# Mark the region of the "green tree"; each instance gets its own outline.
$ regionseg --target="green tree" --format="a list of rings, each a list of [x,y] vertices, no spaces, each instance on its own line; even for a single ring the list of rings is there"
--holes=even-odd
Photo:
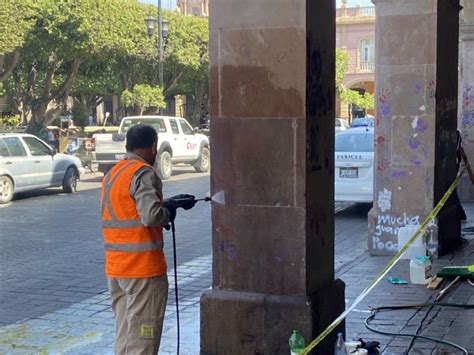
[[[194,99],[195,103],[195,109],[192,115],[192,119],[197,119],[207,111],[208,91],[209,40],[208,19],[191,16],[186,16],[182,15],[177,12],[166,12],[165,16],[168,20],[170,24],[169,34],[166,43],[164,55],[164,75],[165,79],[164,92],[165,97],[177,95],[185,95]]]
[[[136,109],[138,114],[142,115],[145,110],[152,107],[159,109],[159,108],[163,108],[166,106],[163,95],[162,89],[159,87],[153,87],[147,84],[137,84],[131,91],[127,90],[122,92],[122,101],[126,107],[132,107]]]
[[[34,25],[34,17],[36,6],[32,0],[17,0],[13,1],[4,1],[0,7],[0,83],[9,78],[18,64],[20,57],[20,48],[22,47],[27,35]]]
[[[73,120],[75,125],[80,127],[83,128],[87,126],[88,120],[88,110],[87,106],[80,102],[75,102],[72,108],[72,118]]]
[[[345,90],[343,85],[342,83],[347,73],[349,67],[350,59],[350,58],[347,52],[339,48],[336,48],[336,90],[337,94],[341,94]]]
[[[364,109],[373,109],[375,106],[374,95],[366,93],[363,96],[356,91],[349,89],[345,88],[343,84],[344,77],[346,76],[349,66],[350,58],[347,52],[337,47],[336,52],[336,92],[339,96],[342,101],[347,103],[352,104]]]
[[[62,1],[36,0],[37,8],[34,25],[26,37],[25,42],[21,50],[21,60],[20,67],[13,75],[14,79],[8,87],[23,114],[30,124],[30,130],[35,131],[58,117],[62,110],[83,64],[109,60],[118,56],[137,55],[153,51],[148,39],[143,21],[148,8],[140,4],[135,0],[76,0]]]

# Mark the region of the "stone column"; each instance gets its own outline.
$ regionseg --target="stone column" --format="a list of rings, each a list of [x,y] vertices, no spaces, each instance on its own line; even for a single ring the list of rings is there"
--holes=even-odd
[[[210,81],[212,148],[211,190],[214,197],[212,205],[213,239],[213,288],[201,297],[201,354],[289,354],[288,342],[292,329],[300,329],[308,342],[344,310],[344,283],[334,279],[334,150],[335,76],[335,0],[306,1],[302,0],[215,0],[210,3]],[[336,337],[333,333],[319,348],[319,354],[330,354]]]
[[[459,96],[458,106],[459,118],[458,127],[462,134],[463,144],[471,164],[474,164],[474,64],[473,60],[474,56],[474,2],[470,0],[465,0],[462,2],[463,10],[460,14],[460,56],[459,60],[460,64]],[[462,200],[470,201],[474,201],[474,188],[467,174],[461,179],[459,190],[459,194]]]
[[[376,0],[376,98],[376,116],[374,206],[369,215],[369,226],[368,245],[372,254],[379,255],[393,254],[398,250],[397,235],[399,227],[411,224],[421,224],[454,180],[456,173],[457,80],[458,26],[459,1],[451,0]],[[450,201],[438,218],[440,252],[445,253],[459,239],[460,223],[456,216],[456,210]]]

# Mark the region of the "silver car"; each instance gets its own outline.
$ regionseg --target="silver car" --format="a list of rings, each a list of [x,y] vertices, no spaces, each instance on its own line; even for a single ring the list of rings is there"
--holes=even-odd
[[[62,186],[64,192],[70,193],[75,191],[76,183],[79,178],[84,171],[80,160],[75,157],[57,153],[53,148],[40,139],[32,135],[11,133],[13,134],[0,134],[0,205],[9,202],[12,198],[14,193],[25,191],[45,188]]]

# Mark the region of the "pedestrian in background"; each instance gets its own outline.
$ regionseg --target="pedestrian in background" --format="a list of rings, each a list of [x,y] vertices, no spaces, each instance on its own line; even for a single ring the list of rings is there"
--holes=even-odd
[[[152,167],[156,160],[158,135],[154,128],[144,125],[137,125],[128,130],[126,138],[126,157],[115,165],[103,179],[102,188],[102,228],[105,245],[105,272],[108,279],[108,285],[112,298],[112,307],[116,320],[115,354],[157,354],[159,347],[168,292],[167,267],[163,249],[163,226],[174,220],[177,208],[163,200],[162,183]]]
[[[91,112],[88,118],[89,124],[89,126],[93,126],[94,124],[94,117],[92,113]]]

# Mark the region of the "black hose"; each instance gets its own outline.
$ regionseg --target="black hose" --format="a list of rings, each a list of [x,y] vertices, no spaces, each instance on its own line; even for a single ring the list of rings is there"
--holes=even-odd
[[[180,345],[180,325],[179,314],[178,293],[178,287],[177,266],[177,260],[176,245],[175,226],[174,221],[171,221],[172,238],[173,242],[173,253],[174,269],[174,273],[175,295],[176,310],[177,328],[177,350],[176,354],[179,355]]]
[[[406,337],[419,338],[432,341],[454,347],[455,348],[461,351],[466,355],[470,355],[467,350],[461,346],[455,343],[445,340],[432,337],[415,334],[405,333],[399,333],[383,331],[373,327],[369,325],[369,322],[374,319],[377,311],[373,309],[371,315],[365,319],[364,323],[366,328],[371,331],[379,334],[397,337]],[[474,305],[464,305],[445,303],[436,302],[434,303],[428,303],[423,305],[430,306],[439,305],[448,306],[468,308],[474,308]],[[391,306],[389,307],[378,307],[375,309],[403,309],[402,306]],[[407,308],[420,307],[420,305],[408,305],[403,308]]]

